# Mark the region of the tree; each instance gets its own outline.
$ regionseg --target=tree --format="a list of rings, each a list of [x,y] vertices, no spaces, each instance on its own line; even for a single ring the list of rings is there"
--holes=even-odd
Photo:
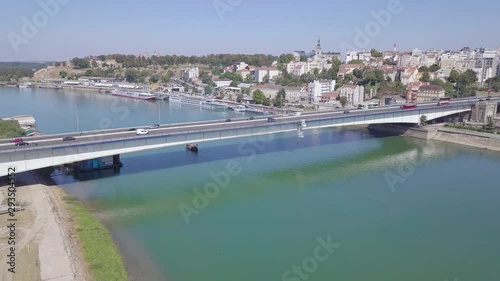
[[[125,78],[127,82],[134,83],[139,81],[140,73],[140,72],[134,69],[127,69],[125,73]]]
[[[448,76],[447,80],[452,83],[456,83],[458,81],[460,74],[459,72],[455,70],[451,70],[449,77]]]
[[[247,74],[244,80],[245,83],[250,83],[254,82],[254,78],[252,74]]]
[[[66,71],[60,71],[59,73],[60,77],[64,79],[65,78],[69,75],[68,74]]]
[[[429,72],[424,72],[424,73],[420,79],[421,82],[429,82],[430,80],[430,76]]]
[[[94,60],[93,59],[91,65],[93,68],[97,68],[98,67],[98,63]]]
[[[279,90],[273,102],[274,105],[277,106],[283,106],[286,100],[286,92],[284,88],[283,88]]]
[[[425,66],[422,66],[418,68],[418,71],[421,72],[429,72],[429,67]]]
[[[475,96],[477,88],[475,84],[476,83],[478,79],[477,77],[477,73],[470,69],[468,69],[463,73],[459,75],[457,80],[456,83],[457,94],[459,97],[470,96]]]
[[[495,92],[496,92],[500,91],[500,76],[495,76],[497,77],[490,78],[485,81],[487,83],[488,87],[489,88],[490,88]]]
[[[289,54],[284,54],[280,55],[278,62],[284,64],[290,63],[291,62],[295,60],[295,56],[293,54],[287,53]]]
[[[423,126],[425,126],[427,121],[427,117],[426,115],[422,115],[420,118],[420,124]]]
[[[363,84],[366,85],[374,86],[377,84],[385,80],[383,71],[379,69],[374,69],[376,70],[367,70],[365,71],[363,77],[364,75]]]
[[[73,58],[71,61],[71,62],[76,68],[83,69],[88,68],[90,67],[90,63],[87,59],[77,58]]]
[[[357,80],[355,76],[352,74],[349,73],[344,76],[344,80],[348,82],[355,82]]]
[[[149,82],[154,83],[152,84],[157,83],[159,82],[161,78],[159,74],[153,74],[155,75],[151,75],[149,79]]]
[[[260,89],[258,89],[254,91],[252,95],[253,100],[258,104],[264,104],[269,103],[268,99]]]
[[[210,85],[206,85],[208,86],[205,86],[204,90],[206,95],[212,95],[213,91],[213,87]]]
[[[307,62],[308,57],[303,55],[300,56],[300,61],[303,62]]]
[[[372,50],[370,52],[372,57],[375,58],[381,58],[383,57],[383,53],[378,51],[374,49],[370,49]]]
[[[340,103],[342,107],[345,107],[347,105],[348,101],[346,96],[342,96],[341,98],[340,96]]]
[[[353,75],[359,79],[363,79],[364,78],[363,73],[364,72],[360,69],[354,69],[353,71]]]
[[[230,86],[231,87],[238,87],[239,83],[236,81],[231,81]]]
[[[442,68],[438,65],[434,64],[430,66],[429,69],[430,72],[435,72],[441,69]]]

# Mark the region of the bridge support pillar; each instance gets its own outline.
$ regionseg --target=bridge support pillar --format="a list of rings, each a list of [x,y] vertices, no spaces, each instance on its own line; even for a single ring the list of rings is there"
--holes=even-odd
[[[117,168],[119,168],[123,166],[123,165],[120,161],[120,155],[115,155],[113,156],[100,158],[87,160],[82,161],[73,163],[74,170],[77,172],[81,172],[98,170]]]

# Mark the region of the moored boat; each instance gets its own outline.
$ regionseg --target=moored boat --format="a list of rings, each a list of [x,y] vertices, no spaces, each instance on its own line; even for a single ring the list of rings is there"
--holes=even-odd
[[[186,144],[186,149],[191,151],[194,152],[198,152],[198,145],[196,144]]]
[[[155,100],[155,95],[148,93],[142,92],[122,91],[117,90],[113,90],[112,93],[113,97],[114,96],[129,98],[141,100]]]

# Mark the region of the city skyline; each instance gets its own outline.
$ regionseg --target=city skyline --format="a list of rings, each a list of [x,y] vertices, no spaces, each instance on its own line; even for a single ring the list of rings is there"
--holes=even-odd
[[[333,3],[321,0],[309,1],[307,5],[297,1],[278,1],[266,2],[262,0],[248,1],[220,0],[197,3],[147,1],[147,5],[133,1],[122,1],[119,7],[112,3],[100,3],[94,0],[83,2],[71,0],[41,0],[29,4],[9,3],[9,11],[0,12],[4,23],[0,28],[0,61],[54,61],[94,55],[119,53],[128,54],[150,54],[205,55],[215,53],[236,53],[253,54],[258,53],[278,55],[296,50],[312,51],[319,37],[325,51],[343,52],[354,48],[360,50],[364,49],[391,50],[395,43],[400,51],[410,51],[415,48],[426,50],[432,48],[451,50],[467,47],[475,48],[484,47],[495,48],[499,47],[498,41],[487,33],[488,28],[500,22],[493,13],[500,4],[475,5],[476,13],[470,14],[469,8],[458,5],[451,7],[446,3],[432,3],[428,1],[413,2],[409,0],[359,1],[355,3]],[[453,8],[453,13],[446,12]]]

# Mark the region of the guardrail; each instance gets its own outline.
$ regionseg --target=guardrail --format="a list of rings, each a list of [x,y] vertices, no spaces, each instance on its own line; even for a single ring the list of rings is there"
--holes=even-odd
[[[193,134],[220,132],[231,131],[241,129],[257,129],[288,125],[292,124],[296,125],[303,120],[307,122],[316,122],[359,117],[369,117],[384,116],[390,114],[395,114],[417,112],[422,115],[444,111],[441,109],[451,109],[470,110],[471,104],[463,104],[459,105],[451,105],[439,108],[435,107],[408,109],[401,109],[396,111],[367,113],[366,111],[334,116],[309,118],[306,116],[293,116],[286,119],[281,119],[276,122],[255,125],[250,125],[238,123],[225,123],[221,122],[220,125],[227,124],[224,128],[217,128],[197,129],[174,132],[167,132],[153,133],[149,135],[129,135],[102,139],[105,134],[89,136],[87,140],[79,140],[61,144],[34,146],[36,147],[25,147],[21,148],[17,147],[11,150],[0,151],[1,154],[51,149],[61,149],[75,147],[89,146],[124,141],[131,141],[145,139],[150,139]],[[276,132],[283,131],[281,127]],[[97,139],[95,142],[92,138]]]

